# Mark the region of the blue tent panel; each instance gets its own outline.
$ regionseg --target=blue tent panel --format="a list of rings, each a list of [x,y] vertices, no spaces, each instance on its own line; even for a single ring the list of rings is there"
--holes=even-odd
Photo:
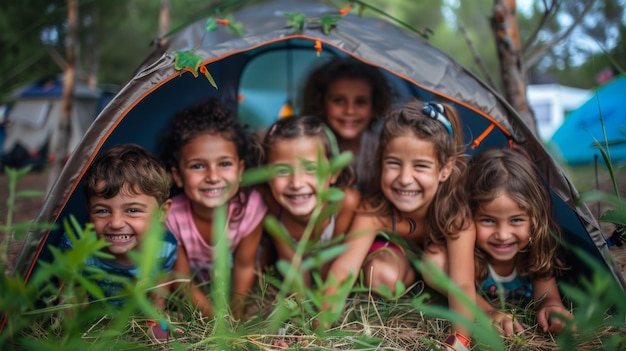
[[[601,157],[594,139],[604,144],[605,140],[609,142],[609,149],[612,161],[616,163],[626,162],[626,111],[623,104],[626,88],[626,77],[620,76],[596,91],[592,97],[579,108],[571,112],[563,124],[555,133],[552,138],[552,142],[558,147],[564,160],[571,165],[589,163],[594,161],[594,155]],[[606,140],[604,136],[606,131]]]

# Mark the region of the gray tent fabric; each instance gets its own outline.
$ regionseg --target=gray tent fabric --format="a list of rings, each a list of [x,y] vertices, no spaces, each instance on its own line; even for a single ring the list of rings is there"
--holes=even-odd
[[[81,222],[87,221],[84,205],[85,201],[79,185],[84,173],[98,153],[119,143],[132,142],[154,151],[160,147],[158,138],[169,120],[179,109],[203,100],[210,96],[217,96],[229,107],[238,111],[242,71],[254,58],[270,52],[294,50],[310,50],[310,55],[317,55],[314,47],[317,41],[321,42],[323,54],[320,59],[336,56],[350,56],[380,69],[405,101],[413,97],[424,99],[446,99],[457,107],[463,120],[469,156],[485,148],[517,146],[525,149],[540,169],[551,188],[557,214],[568,243],[579,246],[605,264],[623,289],[626,285],[608,252],[607,244],[594,217],[586,205],[576,205],[577,192],[563,170],[538,140],[521,121],[518,115],[501,96],[453,59],[421,38],[415,36],[380,18],[362,17],[352,14],[345,15],[327,35],[322,32],[321,26],[308,24],[302,33],[287,25],[286,13],[300,12],[311,18],[319,18],[325,14],[338,15],[338,9],[313,0],[275,0],[242,8],[232,13],[236,21],[243,22],[243,36],[237,36],[223,27],[213,32],[205,32],[205,19],[193,23],[161,41],[161,46],[145,59],[134,75],[99,115],[84,136],[51,190],[36,220],[42,222],[59,224],[72,213]],[[45,247],[57,244],[61,231],[34,231],[29,234],[16,266],[16,272],[27,278],[35,267],[38,259],[51,259]],[[217,83],[219,89],[214,89],[202,75],[196,78],[190,73],[176,70],[174,51],[194,50]],[[275,79],[274,72],[259,72],[267,74],[262,79]],[[569,256],[569,264],[581,265],[577,258]],[[276,69],[285,70],[284,64],[277,64]]]

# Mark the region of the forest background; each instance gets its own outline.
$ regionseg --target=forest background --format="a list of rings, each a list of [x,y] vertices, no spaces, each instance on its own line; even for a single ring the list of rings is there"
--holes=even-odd
[[[624,0],[590,0],[568,1],[561,0],[485,1],[435,0],[421,1],[385,0],[369,0],[364,2],[391,15],[421,32],[428,33],[428,40],[467,67],[507,97],[501,72],[510,72],[513,68],[501,69],[493,20],[499,7],[517,7],[519,38],[511,37],[499,40],[515,48],[518,39],[520,59],[517,63],[523,71],[526,84],[529,77],[548,74],[564,85],[588,89],[598,85],[595,77],[609,67],[618,72],[626,60]],[[131,78],[134,71],[153,48],[158,38],[210,13],[214,8],[235,3],[252,3],[260,1],[162,0],[77,0],[77,20],[75,48],[76,77],[93,85],[121,85]],[[67,66],[66,47],[68,40],[68,0],[23,0],[0,2],[0,103],[12,102],[14,90],[31,82],[62,73]],[[326,1],[339,9],[350,3],[344,0]],[[373,14],[372,10],[366,10],[364,15]]]

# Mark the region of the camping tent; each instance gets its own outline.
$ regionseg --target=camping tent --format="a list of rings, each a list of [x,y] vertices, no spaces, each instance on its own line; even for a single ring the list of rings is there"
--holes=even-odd
[[[318,19],[325,14],[338,16],[338,10],[315,1],[274,0],[233,11],[234,20],[243,23],[243,35],[239,36],[222,27],[212,32],[206,32],[206,19],[195,22],[170,37],[145,60],[133,77],[98,116],[65,166],[58,180],[50,192],[38,216],[37,221],[60,223],[72,213],[80,222],[86,222],[85,200],[79,186],[81,178],[97,154],[116,144],[130,142],[139,144],[151,150],[157,150],[160,135],[171,117],[180,109],[213,96],[219,97],[225,105],[245,114],[255,92],[267,94],[262,100],[273,108],[257,113],[275,114],[290,95],[288,82],[275,84],[282,77],[296,77],[296,72],[280,73],[288,69],[306,69],[305,65],[290,65],[287,58],[305,58],[313,65],[329,57],[350,56],[380,69],[387,77],[403,102],[415,96],[425,100],[446,99],[457,107],[464,123],[468,154],[472,155],[485,148],[517,146],[526,149],[540,168],[551,187],[557,214],[568,243],[582,248],[606,267],[623,287],[624,283],[615,266],[604,258],[608,250],[597,223],[587,207],[575,205],[576,191],[562,170],[502,97],[451,58],[425,41],[382,19],[346,14],[326,35],[320,23],[308,22],[302,31],[287,24],[286,13],[304,13],[306,18]],[[37,261],[51,259],[47,247],[57,245],[62,229],[30,232],[16,266],[16,271],[28,278]],[[200,68],[206,68],[218,84],[216,90],[200,72],[199,77],[175,68],[176,52],[192,51],[201,57]],[[575,267],[577,275],[589,271],[570,253],[567,261]],[[265,55],[274,55],[273,64],[261,69],[250,69],[251,65],[264,63]],[[277,85],[264,92],[261,82],[270,82]],[[251,81],[260,86],[241,85]],[[226,7],[220,7],[220,13],[228,13]],[[253,74],[255,79],[245,78],[244,74]],[[281,55],[285,61],[277,60]]]
[[[10,121],[3,149],[3,164],[18,168],[30,164],[39,169],[47,160],[47,151],[54,149],[53,144],[56,140],[57,126],[62,114],[62,100],[63,84],[62,80],[54,78],[48,78],[28,85],[18,93],[18,99],[9,114]],[[100,88],[93,88],[83,83],[76,82],[73,92],[69,142],[69,150],[73,150],[79,142],[83,135],[97,115],[98,104],[102,94]]]
[[[626,112],[623,105],[626,88],[626,76],[620,76],[605,85],[598,88],[589,100],[568,115],[564,122],[552,137],[552,142],[559,148],[563,158],[570,165],[589,163],[594,162],[594,155],[601,157],[599,150],[595,145],[595,140],[604,144],[605,140],[609,142],[609,150],[613,163],[626,163]]]

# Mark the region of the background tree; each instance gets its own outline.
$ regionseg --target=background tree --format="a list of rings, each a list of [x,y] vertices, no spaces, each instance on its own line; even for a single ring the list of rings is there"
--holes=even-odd
[[[66,55],[65,60],[65,69],[64,76],[61,113],[56,132],[52,134],[53,139],[51,143],[52,155],[58,155],[52,162],[52,167],[49,174],[48,187],[48,192],[56,180],[62,169],[65,155],[68,153],[71,128],[70,124],[75,80],[76,56],[77,51],[78,19],[79,14],[77,0],[67,0],[67,36],[65,40]]]
[[[521,60],[510,60],[510,66],[500,69],[496,43],[491,25],[495,6],[500,3],[514,9],[514,0],[474,1],[445,0],[421,1],[384,0],[364,0],[370,7],[382,10],[418,29],[430,28],[434,33],[428,40],[471,69],[511,101],[503,83],[503,75],[512,72],[510,67],[518,67],[523,85],[527,84],[527,72],[536,71],[549,73],[558,78],[560,83],[585,88],[593,86],[597,72],[608,66],[616,66],[620,41],[623,33],[623,10],[626,0],[580,1],[552,0],[535,0],[529,8],[517,12],[510,18],[518,22],[521,56]],[[77,0],[79,12],[76,64],[76,78],[91,84],[123,84],[130,78],[135,69],[152,50],[151,44],[160,36],[159,23],[161,7],[169,3],[171,28],[176,28],[205,13],[222,1],[191,0],[181,1],[130,0],[113,2],[102,0]],[[16,88],[48,76],[61,74],[65,65],[64,44],[67,33],[65,0],[22,0],[0,2],[0,81],[0,103],[8,101]],[[339,7],[347,4],[347,0],[340,0],[333,3]],[[375,14],[370,8],[365,14]],[[513,104],[518,111],[523,109]],[[499,40],[505,46],[506,40]]]
[[[432,40],[437,45],[474,71],[503,95],[521,115],[526,124],[534,130],[535,121],[531,113],[525,96],[526,87],[529,83],[529,73],[550,74],[558,78],[559,83],[588,89],[595,84],[595,75],[607,66],[605,61],[614,62],[610,54],[620,48],[615,45],[621,36],[620,29],[623,25],[623,0],[593,1],[536,0],[524,11],[519,11],[517,2],[513,0],[495,0],[490,6],[487,2],[451,1],[444,5],[443,11],[448,13],[446,25],[454,33],[461,33],[473,43],[476,52],[470,56],[472,45],[461,46],[458,39],[450,42],[444,39],[450,34],[439,37],[437,30]]]
[[[22,1],[4,1],[0,2],[0,63],[0,104],[11,100],[11,92],[18,87],[28,82],[41,79],[61,71],[59,65],[63,62],[56,62],[56,55],[52,56],[49,50],[55,51],[64,50],[63,43],[59,43],[57,39],[57,27],[66,21],[65,0],[52,0],[48,1],[36,0],[26,0]]]
[[[159,35],[159,26],[160,2],[149,0],[108,1],[104,0],[77,0],[79,16],[77,26],[76,79],[94,85],[120,85],[128,80],[135,69],[152,50],[151,44]],[[11,94],[24,85],[52,76],[60,76],[64,70],[66,64],[65,51],[65,41],[67,37],[67,7],[66,0],[21,0],[19,1],[0,1],[0,86],[0,103],[10,102],[13,98]],[[174,27],[183,24],[214,5],[220,1],[187,0],[172,2],[170,11],[171,23]]]

